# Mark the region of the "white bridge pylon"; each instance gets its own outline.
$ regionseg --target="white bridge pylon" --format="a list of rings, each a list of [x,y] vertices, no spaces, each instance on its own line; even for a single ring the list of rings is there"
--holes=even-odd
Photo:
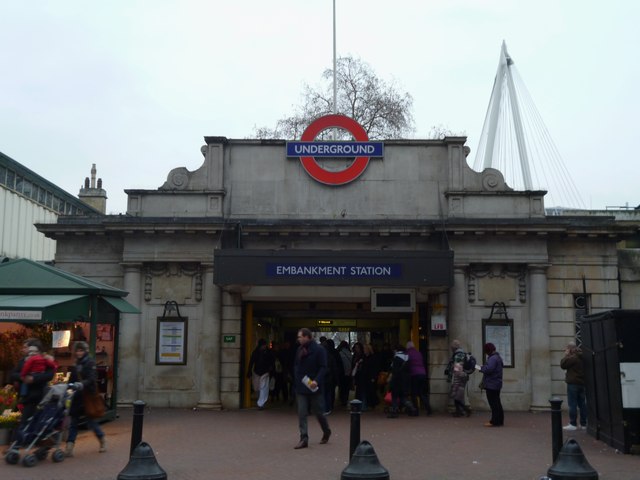
[[[568,172],[556,147],[537,110],[515,68],[513,60],[507,51],[506,43],[503,41],[496,75],[473,167],[477,172],[487,168],[495,168],[502,172],[508,185],[516,190],[548,190],[545,200],[546,206],[578,208],[585,208],[584,203]]]

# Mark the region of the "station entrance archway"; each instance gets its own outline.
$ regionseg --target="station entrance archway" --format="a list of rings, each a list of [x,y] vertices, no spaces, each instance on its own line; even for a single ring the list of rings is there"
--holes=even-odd
[[[246,376],[249,359],[258,339],[263,338],[277,348],[294,349],[298,330],[304,327],[308,328],[313,332],[316,339],[322,336],[333,339],[336,346],[344,339],[352,346],[356,341],[365,344],[371,344],[376,351],[386,344],[392,348],[411,339],[423,352],[428,348],[425,335],[421,335],[421,331],[426,332],[426,305],[418,305],[414,312],[372,312],[368,302],[244,302],[243,307],[243,331],[244,345],[242,369],[242,405],[246,408],[251,405],[251,385]]]

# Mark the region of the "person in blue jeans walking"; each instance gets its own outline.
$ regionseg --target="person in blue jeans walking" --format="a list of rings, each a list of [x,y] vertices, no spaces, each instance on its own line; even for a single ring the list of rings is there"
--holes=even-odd
[[[91,393],[95,393],[97,388],[97,373],[95,360],[90,357],[88,344],[83,341],[79,341],[74,344],[73,351],[76,358],[75,367],[71,374],[69,381],[69,386],[75,389],[69,412],[70,422],[66,447],[65,456],[72,457],[76,438],[78,431],[78,424],[80,416],[84,414],[83,401],[83,390]],[[86,420],[87,428],[93,431],[99,442],[99,452],[102,453],[106,451],[106,442],[104,433],[95,419],[87,417]]]
[[[584,369],[581,349],[577,347],[574,342],[569,342],[565,350],[565,354],[560,363],[561,368],[566,371],[565,376],[565,381],[567,385],[567,395],[569,410],[569,424],[562,428],[568,431],[574,431],[580,428],[586,428],[587,422],[586,399],[584,381]],[[578,409],[580,414],[580,427],[578,427]]]

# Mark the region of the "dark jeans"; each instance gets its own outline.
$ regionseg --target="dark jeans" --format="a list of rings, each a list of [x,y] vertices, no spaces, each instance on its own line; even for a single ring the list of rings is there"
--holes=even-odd
[[[324,404],[325,412],[329,412],[334,409],[335,399],[335,385],[333,382],[329,382],[325,385],[324,394]]]
[[[418,397],[420,400],[420,405],[427,413],[431,414],[431,409],[427,387],[427,379],[426,375],[411,375],[411,397],[413,405],[418,409]]]
[[[340,377],[339,384],[339,395],[340,403],[343,407],[347,405],[350,393],[351,385],[351,376],[344,375]]]
[[[580,414],[580,425],[584,427],[587,425],[587,418],[586,401],[585,388],[583,385],[567,384],[567,391],[569,412],[570,424],[577,427],[577,414],[579,408]]]
[[[308,395],[304,394],[296,394],[297,406],[297,410],[299,423],[300,439],[303,440],[308,440],[308,426],[307,417],[310,411],[315,416],[319,423],[324,434],[328,434],[330,430],[327,419],[323,414],[324,410],[324,399],[322,394],[319,390],[317,393]]]
[[[504,423],[504,413],[502,405],[500,399],[500,390],[494,390],[486,389],[486,394],[487,400],[491,409],[491,418],[490,423],[495,426],[502,426]]]
[[[70,424],[69,426],[67,442],[74,443],[76,439],[78,432],[78,422],[79,420],[77,416],[70,416]],[[104,438],[104,433],[96,420],[87,417],[86,422],[87,428],[93,431],[98,439]]]
[[[24,404],[22,412],[20,419],[20,429],[23,429],[27,424],[29,420],[37,411],[37,404]]]

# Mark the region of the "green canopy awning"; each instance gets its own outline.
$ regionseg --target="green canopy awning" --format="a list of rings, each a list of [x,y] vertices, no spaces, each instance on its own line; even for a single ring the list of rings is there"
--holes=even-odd
[[[92,323],[111,324],[116,323],[119,313],[141,314],[140,310],[123,299],[129,292],[58,269],[52,266],[25,259],[20,259],[0,264],[0,321],[26,323],[59,323],[83,321]],[[95,306],[92,314],[92,306],[95,301]]]
[[[27,323],[45,323],[72,322],[80,316],[88,316],[90,301],[88,295],[0,295],[0,321]]]
[[[122,313],[127,313],[140,314],[141,311],[123,299],[118,297],[101,297],[101,299],[105,301]]]

